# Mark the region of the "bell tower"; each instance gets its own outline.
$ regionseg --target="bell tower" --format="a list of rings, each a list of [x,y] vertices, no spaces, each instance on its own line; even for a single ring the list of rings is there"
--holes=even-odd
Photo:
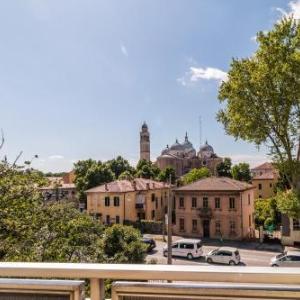
[[[147,126],[146,122],[144,122],[141,129],[140,136],[140,160],[143,160],[150,161],[150,134],[148,130],[148,126]]]

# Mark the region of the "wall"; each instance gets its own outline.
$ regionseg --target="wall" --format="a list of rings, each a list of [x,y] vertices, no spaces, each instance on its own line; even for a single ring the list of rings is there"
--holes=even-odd
[[[253,179],[252,182],[252,184],[255,188],[255,193],[254,198],[256,199],[263,198],[261,199],[266,199],[274,196],[274,185],[276,184],[276,180],[274,179]],[[262,188],[260,191],[259,187],[259,184],[261,184]]]

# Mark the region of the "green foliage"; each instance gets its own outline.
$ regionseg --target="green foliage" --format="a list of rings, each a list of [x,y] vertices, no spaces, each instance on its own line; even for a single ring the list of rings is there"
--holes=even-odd
[[[240,163],[238,164],[233,166],[231,170],[232,176],[232,178],[238,180],[248,182],[252,181],[251,180],[251,175],[250,171],[249,164],[245,163]]]
[[[279,211],[277,206],[277,202],[275,198],[270,198],[268,199],[259,199],[255,200],[255,222],[257,226],[264,226],[265,228],[270,226],[271,225],[275,226],[279,224],[280,220],[280,216]]]
[[[100,161],[96,161],[91,159],[79,161],[74,165],[75,177],[76,175],[75,181],[77,192],[78,190],[79,200],[82,201],[86,200],[85,190],[95,187],[104,183],[110,182],[114,180],[115,178],[114,174],[111,170],[108,165]]]
[[[150,161],[144,160],[140,160],[137,165],[136,170],[136,177],[139,177],[149,179],[156,179],[158,176],[161,170],[154,164]]]
[[[193,169],[183,176],[183,183],[185,184],[189,184],[198,180],[211,176],[209,169],[205,167],[201,167],[203,168],[195,168]]]
[[[121,180],[127,180],[132,181],[134,179],[134,175],[129,171],[123,171],[125,172],[121,173],[118,179]]]
[[[126,172],[128,174],[134,175],[135,171],[133,167],[131,166],[130,166],[129,162],[122,157],[120,156],[119,156],[115,159],[113,159],[106,162],[106,163],[108,167],[114,174],[116,179],[120,179],[120,175]]]
[[[279,209],[282,213],[287,215],[292,218],[300,218],[300,206],[299,195],[295,190],[291,189],[290,190],[284,191],[278,191],[275,197],[276,197],[277,204]]]
[[[220,177],[227,177],[231,178],[232,177],[231,170],[232,163],[230,158],[224,158],[223,162],[219,163],[216,168],[217,174]]]
[[[157,179],[160,181],[167,182],[169,183],[171,178],[171,182],[173,185],[176,181],[176,176],[175,169],[173,167],[169,166],[164,170],[160,171],[160,172]]]
[[[102,241],[102,246],[103,250],[104,258],[106,262],[134,263],[143,263],[145,259],[145,255],[147,247],[142,241],[140,232],[136,229],[131,226],[127,226],[116,224],[106,229]]]
[[[240,59],[233,59],[228,75],[228,80],[220,85],[219,99],[226,104],[224,109],[220,110],[217,117],[224,126],[226,133],[240,139],[260,145],[265,145],[269,148],[274,160],[285,164],[284,172],[291,187],[300,188],[297,184],[300,178],[299,166],[296,160],[300,158],[300,152],[295,156],[295,147],[299,140],[300,106],[300,23],[288,17],[275,24],[273,29],[268,32],[261,32],[257,33],[258,48],[256,52],[248,58]]]

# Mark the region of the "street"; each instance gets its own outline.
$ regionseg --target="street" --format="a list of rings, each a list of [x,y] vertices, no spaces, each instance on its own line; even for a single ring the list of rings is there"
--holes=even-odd
[[[240,265],[249,266],[268,266],[271,258],[281,252],[277,249],[271,250],[260,250],[254,249],[251,243],[248,244],[243,242],[231,242],[227,243],[225,241],[222,246],[232,246],[238,248],[240,253],[241,259]],[[161,240],[156,240],[156,248],[152,252],[148,254],[146,259],[148,263],[167,264],[167,258],[163,256],[163,247],[167,244]],[[192,260],[189,260],[185,258],[177,257],[173,257],[172,264],[183,265],[208,265],[205,261],[204,257]],[[216,242],[203,242],[202,251],[203,249],[203,255],[206,255],[208,252],[221,246]]]

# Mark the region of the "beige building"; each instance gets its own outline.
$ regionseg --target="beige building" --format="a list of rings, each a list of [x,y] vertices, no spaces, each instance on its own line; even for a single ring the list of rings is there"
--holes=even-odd
[[[266,199],[274,196],[275,194],[275,190],[276,184],[278,180],[278,173],[277,171],[271,163],[267,162],[266,162],[252,169],[251,168],[252,178],[252,184],[255,188],[255,193],[254,195],[255,199]]]
[[[141,219],[159,221],[163,220],[168,195],[169,187],[167,184],[147,179],[137,178],[132,181],[126,180],[119,180],[90,189],[86,191],[87,197],[87,212],[92,215],[95,215],[103,224],[122,223],[129,221],[134,222]]]
[[[178,188],[174,190],[174,203],[176,219],[173,231],[175,234],[193,237],[204,238],[219,238],[237,240],[252,238],[254,235],[255,226],[254,221],[254,190],[253,186],[246,183],[223,177],[209,177],[211,178],[202,179],[191,184]]]

